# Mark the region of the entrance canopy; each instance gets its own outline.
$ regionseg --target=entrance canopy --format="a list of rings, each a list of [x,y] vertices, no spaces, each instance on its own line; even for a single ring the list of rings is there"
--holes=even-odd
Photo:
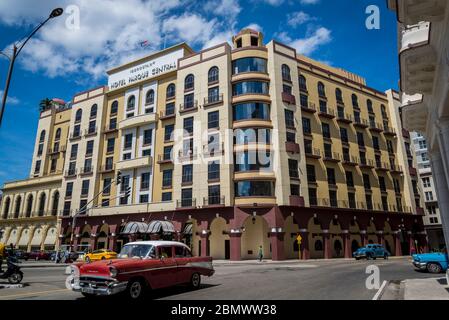
[[[185,225],[183,233],[185,235],[192,235],[193,231],[193,224],[191,223],[189,223]]]
[[[175,233],[175,229],[172,223],[168,221],[153,221],[148,224],[141,222],[129,222],[125,225],[121,234],[129,235],[132,234],[154,234],[162,232],[165,233]]]

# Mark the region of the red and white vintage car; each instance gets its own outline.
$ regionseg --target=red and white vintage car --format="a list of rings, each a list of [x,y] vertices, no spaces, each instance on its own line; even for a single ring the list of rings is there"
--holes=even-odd
[[[111,295],[124,292],[134,299],[141,298],[147,289],[156,289],[174,286],[180,284],[189,284],[194,289],[199,288],[201,281],[201,276],[212,276],[214,272],[211,257],[193,257],[188,246],[182,243],[169,241],[142,241],[127,243],[118,255],[118,259],[100,261],[89,263],[76,263],[71,266],[72,277],[69,282],[71,288],[87,297],[102,295]]]

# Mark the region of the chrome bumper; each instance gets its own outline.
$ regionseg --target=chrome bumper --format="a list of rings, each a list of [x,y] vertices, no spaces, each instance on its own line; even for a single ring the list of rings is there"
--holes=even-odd
[[[128,282],[119,282],[113,279],[103,279],[100,281],[97,279],[93,280],[84,280],[74,281],[71,285],[73,291],[78,292],[95,295],[99,295],[103,296],[112,295],[122,292],[126,290]]]
[[[421,270],[425,270],[427,266],[427,263],[423,262],[413,261],[413,265],[417,268]]]

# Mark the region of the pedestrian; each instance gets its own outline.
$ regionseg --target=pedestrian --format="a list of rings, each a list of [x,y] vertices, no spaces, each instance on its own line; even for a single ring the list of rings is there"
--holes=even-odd
[[[263,250],[262,245],[260,245],[258,254],[258,258],[259,262],[262,262],[263,258]]]

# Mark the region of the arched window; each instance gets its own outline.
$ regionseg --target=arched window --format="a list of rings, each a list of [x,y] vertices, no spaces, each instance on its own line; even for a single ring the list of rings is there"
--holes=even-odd
[[[146,94],[145,104],[147,105],[151,105],[154,104],[154,90],[152,89],[150,89]]]
[[[300,75],[299,78],[299,86],[300,90],[305,91],[307,91],[307,85],[306,78],[302,75]]]
[[[136,96],[132,95],[128,98],[127,105],[127,110],[133,110],[135,107],[135,97]]]
[[[383,118],[387,118],[387,114],[385,105],[382,104],[381,106],[381,110],[382,116]]]
[[[323,251],[323,245],[321,240],[316,240],[315,243],[314,248],[315,246],[315,251]]]
[[[29,195],[27,201],[27,205],[25,215],[27,218],[31,217],[32,210],[33,204],[33,199],[34,201],[33,195]]]
[[[39,200],[39,203],[38,216],[42,217],[44,214],[46,198],[46,194],[44,193],[42,193]]]
[[[357,240],[353,240],[351,244],[351,248],[352,252],[355,252],[359,247],[358,241]]]
[[[77,123],[81,121],[82,117],[82,110],[80,109],[79,108],[76,112],[75,119],[75,123]]]
[[[326,97],[325,88],[324,84],[322,82],[318,82],[318,86],[317,84],[318,89],[318,93],[320,97]]]
[[[282,72],[282,79],[285,81],[291,81],[291,77],[290,70],[289,66],[285,64],[283,64],[281,68]]]
[[[21,200],[22,200],[21,196],[18,196],[15,203],[14,217],[15,219],[19,218],[20,211],[21,205]]]
[[[97,104],[94,104],[91,108],[90,112],[90,116],[91,120],[92,118],[96,118],[97,114],[97,110],[98,108]]]
[[[367,101],[367,108],[369,113],[373,113],[373,104],[371,100],[369,98]]]
[[[194,88],[194,76],[191,74],[190,74],[186,76],[185,81],[185,90],[193,90]]]
[[[51,213],[54,217],[55,216],[57,215],[59,199],[59,193],[60,192],[56,191],[53,196],[52,210]]]
[[[339,257],[341,253],[343,248],[342,247],[342,242],[341,244],[340,240],[336,240],[334,243],[334,249],[337,256],[338,257]]]
[[[208,83],[214,83],[219,81],[219,71],[218,67],[215,66],[211,68],[208,73]]]
[[[46,133],[44,129],[43,131],[41,131],[39,142],[42,143],[44,142]]]
[[[113,115],[117,114],[118,110],[118,101],[116,100],[112,102],[111,107],[111,115]]]
[[[352,95],[352,103],[353,107],[358,108],[359,108],[358,99],[357,95],[353,94]]]
[[[10,197],[8,197],[3,201],[5,201],[4,204],[3,211],[4,209],[3,214],[3,219],[7,219],[8,218],[8,214],[10,209]]]
[[[61,136],[61,128],[58,128],[56,131],[55,136],[55,140],[60,140]]]
[[[337,88],[336,89],[335,93],[336,97],[336,101],[339,102],[343,103],[343,98],[341,89]]]
[[[168,85],[166,92],[166,98],[167,100],[175,97],[175,93],[176,89],[175,84],[171,83],[173,84]]]

